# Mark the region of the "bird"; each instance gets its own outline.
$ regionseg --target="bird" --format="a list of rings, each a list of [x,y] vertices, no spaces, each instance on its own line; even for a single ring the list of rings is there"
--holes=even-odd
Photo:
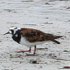
[[[32,28],[20,28],[14,27],[16,28],[10,28],[8,32],[3,35],[10,34],[12,35],[12,39],[18,43],[19,44],[24,45],[30,48],[28,49],[30,50],[24,51],[23,50],[18,52],[31,52],[31,47],[34,47],[34,50],[33,55],[37,54],[36,53],[36,45],[42,44],[48,42],[46,41],[51,41],[56,43],[59,44],[61,43],[55,39],[57,39],[62,37],[63,36],[59,36],[48,33],[46,33],[40,30]]]

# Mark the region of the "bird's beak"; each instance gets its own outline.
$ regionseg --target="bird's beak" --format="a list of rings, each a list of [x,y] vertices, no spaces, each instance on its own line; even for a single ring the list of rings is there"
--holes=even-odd
[[[11,33],[9,32],[8,32],[3,35],[9,34]]]

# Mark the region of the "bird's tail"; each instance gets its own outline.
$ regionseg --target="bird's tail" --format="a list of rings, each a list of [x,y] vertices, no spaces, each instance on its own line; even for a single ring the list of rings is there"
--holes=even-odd
[[[54,39],[57,39],[63,37],[61,36],[55,36]]]
[[[60,42],[54,39],[57,39],[63,37],[61,36],[55,36],[53,40],[52,41],[58,44],[60,44]]]
[[[54,42],[58,44],[60,44],[60,42],[55,40],[51,40]]]
[[[56,43],[59,44],[61,43],[56,40],[54,40],[62,37],[63,36],[56,36],[51,34],[47,34],[46,37],[46,41],[49,41],[47,40],[52,41]]]

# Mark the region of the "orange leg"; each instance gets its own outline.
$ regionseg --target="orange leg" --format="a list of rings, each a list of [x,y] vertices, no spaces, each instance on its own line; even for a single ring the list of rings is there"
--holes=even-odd
[[[17,53],[24,52],[22,53],[27,52],[31,52],[31,48],[30,46],[29,50],[24,50],[16,51]]]

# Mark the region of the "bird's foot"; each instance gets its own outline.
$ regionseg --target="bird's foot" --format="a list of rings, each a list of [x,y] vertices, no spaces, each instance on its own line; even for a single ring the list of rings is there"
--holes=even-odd
[[[36,54],[28,53],[30,54],[26,54],[26,56],[37,56],[37,54]]]
[[[32,51],[29,50],[20,50],[15,52],[19,53],[30,52]]]

